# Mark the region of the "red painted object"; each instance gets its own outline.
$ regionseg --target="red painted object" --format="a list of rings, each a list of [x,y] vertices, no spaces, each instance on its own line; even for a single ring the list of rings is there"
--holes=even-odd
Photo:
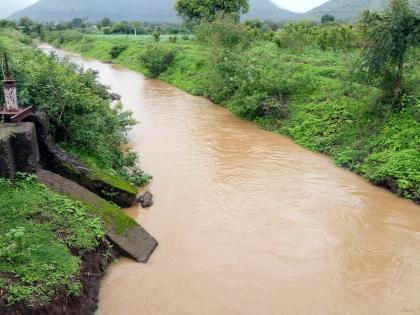
[[[30,107],[24,108],[20,108],[16,111],[14,111],[0,110],[0,115],[1,117],[5,117],[6,122],[15,123],[21,122],[23,120],[35,112],[33,107],[31,105]]]

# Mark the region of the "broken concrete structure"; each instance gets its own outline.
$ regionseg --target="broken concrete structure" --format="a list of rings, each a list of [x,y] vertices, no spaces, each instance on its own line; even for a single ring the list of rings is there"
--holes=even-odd
[[[109,178],[105,179],[69,155],[56,145],[50,133],[48,118],[43,114],[37,113],[28,117],[26,122],[14,124],[0,124],[0,176],[14,180],[16,172],[37,173],[38,179],[51,189],[87,203],[99,210],[106,229],[108,238],[119,250],[122,254],[144,263],[148,260],[158,243],[146,230],[133,220],[121,212],[117,207],[110,204],[105,199],[110,200],[122,207],[132,206],[136,198],[137,188],[126,183],[110,182]],[[117,216],[124,216],[123,220],[130,223],[126,226],[122,232],[114,223],[116,213],[111,211],[117,211]]]

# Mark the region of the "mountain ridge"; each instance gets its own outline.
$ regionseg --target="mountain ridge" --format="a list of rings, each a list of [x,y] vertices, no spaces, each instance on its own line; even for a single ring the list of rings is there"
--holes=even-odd
[[[352,1],[344,0],[331,0],[307,12],[302,14],[301,18],[311,20],[320,20],[323,15],[328,14],[334,15],[336,19],[341,20],[350,20],[359,17],[362,12],[367,9],[374,10],[379,10],[385,8],[388,4],[390,0],[350,0]]]
[[[104,17],[108,17],[114,20],[139,20],[145,22],[178,22],[182,20],[177,16],[174,7],[176,0],[155,0],[151,1],[123,0],[118,1],[112,0],[41,0],[28,7],[18,11],[11,15],[10,18],[15,19],[23,16],[27,16],[35,20],[46,21],[57,21],[70,20],[75,17],[86,17],[91,21],[98,21]],[[297,18],[299,14],[279,7],[269,0],[250,0],[250,11],[244,18],[254,18],[276,20],[292,20]]]
[[[106,16],[116,21],[120,21],[124,20],[129,21],[138,20],[144,22],[180,22],[181,20],[177,15],[174,8],[175,0],[121,0],[117,2],[114,0],[39,0],[39,1],[24,9],[17,11],[9,17],[15,19],[23,16],[27,16],[35,20],[44,21],[59,21],[70,20],[76,17],[86,17],[91,21],[95,22],[100,20]],[[332,14],[339,20],[353,20],[360,16],[361,12],[367,9],[376,10],[382,9],[388,4],[390,0],[350,0],[331,0],[305,13],[298,13],[282,8],[270,0],[250,0],[250,11],[242,18],[247,19],[256,19],[278,21],[285,21],[306,20],[319,21],[324,14]]]

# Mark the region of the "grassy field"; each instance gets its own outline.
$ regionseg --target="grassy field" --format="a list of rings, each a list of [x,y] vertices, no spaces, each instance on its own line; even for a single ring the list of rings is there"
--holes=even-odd
[[[136,40],[122,36],[91,35],[83,36],[79,34],[76,38],[70,38],[61,43],[64,48],[80,53],[84,56],[109,61],[140,72],[148,72],[139,57],[152,45],[175,52],[175,58],[168,68],[159,78],[195,95],[202,95],[226,107],[238,116],[255,121],[264,128],[290,137],[296,142],[311,150],[322,152],[331,156],[337,165],[345,166],[376,184],[388,186],[403,197],[419,200],[420,194],[420,121],[420,99],[418,94],[406,96],[401,111],[378,105],[380,91],[375,88],[357,83],[351,76],[352,61],[357,57],[358,51],[346,52],[322,51],[316,48],[308,48],[298,52],[288,49],[279,49],[272,41],[255,41],[242,57],[233,56],[223,61],[223,66],[239,68],[234,77],[222,78],[215,76],[210,65],[211,53],[209,48],[190,40],[186,41],[152,43],[149,38],[141,37]],[[278,90],[287,96],[287,106],[273,115],[258,115],[258,109],[261,103],[275,95]],[[418,57],[411,61],[411,71],[407,79],[410,83],[419,86],[420,67]],[[110,57],[111,48],[123,45],[124,49],[116,59]],[[235,87],[225,93],[222,87],[231,85]],[[59,44],[56,36],[52,43]]]

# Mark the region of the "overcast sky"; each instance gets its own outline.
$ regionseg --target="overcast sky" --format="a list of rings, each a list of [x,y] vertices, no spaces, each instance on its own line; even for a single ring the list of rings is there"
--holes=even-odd
[[[273,0],[273,1],[282,7],[293,11],[300,12],[305,12],[322,4],[328,1],[329,0]]]
[[[329,0],[272,0],[276,3],[282,7],[293,11],[300,12],[304,12],[309,10]],[[25,7],[37,1],[38,0],[0,0],[0,18],[4,18],[10,15],[16,11]]]
[[[37,1],[35,0],[0,0],[0,18],[5,18],[9,16],[13,13]]]

